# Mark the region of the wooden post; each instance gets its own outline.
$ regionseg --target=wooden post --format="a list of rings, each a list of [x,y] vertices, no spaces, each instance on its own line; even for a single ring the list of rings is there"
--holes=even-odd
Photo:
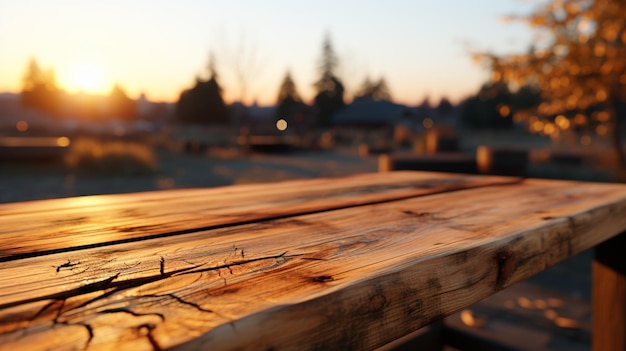
[[[626,350],[626,251],[626,232],[597,246],[595,252],[595,259],[593,263],[593,287],[592,291],[593,307],[593,324],[592,345],[594,351],[607,350]]]

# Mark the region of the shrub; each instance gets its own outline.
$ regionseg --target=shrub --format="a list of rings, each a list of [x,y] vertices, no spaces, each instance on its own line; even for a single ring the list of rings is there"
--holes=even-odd
[[[98,175],[131,175],[151,173],[157,169],[157,163],[152,149],[146,145],[138,142],[114,141],[104,141],[91,138],[81,138],[72,142],[71,149],[65,160],[67,165],[74,171],[81,174]]]

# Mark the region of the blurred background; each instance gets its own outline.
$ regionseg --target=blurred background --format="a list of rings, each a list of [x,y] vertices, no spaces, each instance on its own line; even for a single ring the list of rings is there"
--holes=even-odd
[[[623,180],[619,115],[623,104],[615,87],[626,82],[616,56],[624,50],[623,24],[605,10],[608,34],[601,32],[589,7],[595,1],[429,1],[411,2],[398,0],[385,3],[357,1],[305,3],[289,1],[241,2],[189,1],[182,3],[151,1],[93,3],[69,0],[52,3],[41,1],[2,1],[0,13],[0,202],[5,202],[93,194],[208,186],[404,169],[500,174],[605,181]],[[601,76],[611,76],[614,80],[602,81]]]
[[[85,195],[224,185],[408,169],[597,181],[623,182],[626,178],[623,139],[626,111],[626,4],[607,0],[549,0],[333,1],[119,1],[0,1],[0,203]],[[520,295],[502,298],[497,307],[523,311],[511,325],[526,319],[556,328],[549,331],[562,349],[588,348],[589,252],[580,260],[534,279],[538,285],[568,293],[578,303],[569,305],[560,300],[531,299],[534,287]],[[484,328],[485,322],[467,311],[459,317],[465,326]],[[569,306],[575,306],[571,319],[558,315]]]

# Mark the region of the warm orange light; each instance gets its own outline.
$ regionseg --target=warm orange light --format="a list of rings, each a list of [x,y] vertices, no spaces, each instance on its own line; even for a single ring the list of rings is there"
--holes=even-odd
[[[613,69],[614,66],[612,62],[608,61],[602,65],[600,70],[602,74],[610,74]]]
[[[556,298],[548,298],[547,300],[547,304],[551,307],[561,307],[564,305],[564,301],[560,299]]]
[[[598,57],[601,57],[605,55],[606,51],[606,47],[605,45],[600,43],[601,44],[597,44],[594,48],[594,55]]]
[[[604,125],[599,125],[596,127],[596,131],[597,135],[602,136],[606,135],[608,132],[608,128]]]
[[[564,115],[560,115],[556,117],[555,122],[558,127],[563,130],[565,130],[569,129],[570,125],[570,121]]]
[[[428,129],[432,127],[433,127],[434,123],[432,119],[430,118],[425,118],[422,123],[424,127],[424,128]]]
[[[585,115],[581,114],[576,114],[574,118],[574,123],[577,125],[582,125],[586,124],[587,119]]]
[[[595,113],[594,116],[599,122],[608,122],[610,118],[610,114],[608,112],[604,111],[600,111],[600,112]]]
[[[61,71],[60,80],[62,85],[67,89],[71,91],[81,91],[87,93],[106,93],[109,87],[108,86],[105,72],[103,68],[96,64],[88,62],[81,62],[74,65],[66,72]]]
[[[543,310],[547,308],[547,302],[541,299],[538,299],[534,301],[534,306],[536,309]]]
[[[557,89],[559,86],[561,82],[560,79],[559,79],[555,77],[550,80],[550,85],[552,89]]]
[[[544,128],[544,124],[542,121],[536,120],[538,121],[533,122],[531,126],[531,130],[534,132],[539,132],[543,130]]]
[[[568,97],[566,101],[566,105],[568,109],[575,109],[578,104],[578,99],[576,96],[572,95]]]
[[[471,310],[463,310],[460,315],[460,318],[463,323],[468,326],[473,327],[482,327],[486,324],[486,320],[482,319],[475,318]]]
[[[546,135],[550,135],[554,133],[556,129],[554,124],[550,123],[546,123],[543,129],[543,131]]]
[[[501,80],[502,74],[498,71],[494,71],[492,74],[492,80],[495,82],[499,82]]]
[[[506,117],[510,114],[510,107],[507,105],[501,105],[498,110],[501,117],[505,118]]]
[[[532,303],[528,298],[524,297],[519,297],[518,299],[518,303],[520,306],[521,307],[527,309],[531,309],[533,308],[533,304]]]
[[[70,144],[70,139],[67,137],[66,137],[62,136],[64,137],[59,137],[57,140],[57,145],[61,147],[68,147]]]
[[[550,110],[550,107],[548,103],[544,102],[542,102],[538,107],[538,112],[543,115],[545,115],[549,114]]]
[[[580,323],[573,319],[562,317],[557,317],[554,319],[554,323],[558,326],[562,328],[567,328],[576,329],[580,327]]]
[[[549,309],[544,312],[544,316],[548,319],[553,320],[558,316],[556,312],[553,310]]]
[[[29,126],[27,122],[23,121],[18,121],[16,124],[16,129],[20,132],[25,132],[28,130]]]
[[[587,146],[591,143],[591,140],[590,136],[586,135],[581,137],[580,141],[582,145]]]

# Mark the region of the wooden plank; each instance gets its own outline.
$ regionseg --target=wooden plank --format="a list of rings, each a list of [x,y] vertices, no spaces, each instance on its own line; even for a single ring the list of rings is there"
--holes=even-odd
[[[626,261],[624,257],[626,245],[626,232],[596,247],[596,256],[592,266],[593,270],[592,298],[593,308],[593,323],[592,346],[593,350],[626,350]]]
[[[53,346],[65,349],[114,349],[249,350],[266,349],[283,350],[374,349],[399,338],[431,322],[455,312],[609,238],[626,229],[626,204],[626,186],[620,185],[528,180],[518,185],[478,188],[353,208],[342,209],[201,232],[128,243],[0,263],[0,344],[8,348],[37,350]]]
[[[107,245],[153,237],[182,234],[195,231],[261,220],[380,202],[469,188],[518,182],[516,178],[452,175],[437,173],[394,172],[383,177],[373,174],[334,179],[313,179],[280,183],[234,186],[206,189],[192,189],[130,194],[81,197],[0,205],[0,234],[3,244],[0,248],[0,262],[24,257],[59,252],[68,252],[83,248]]]

